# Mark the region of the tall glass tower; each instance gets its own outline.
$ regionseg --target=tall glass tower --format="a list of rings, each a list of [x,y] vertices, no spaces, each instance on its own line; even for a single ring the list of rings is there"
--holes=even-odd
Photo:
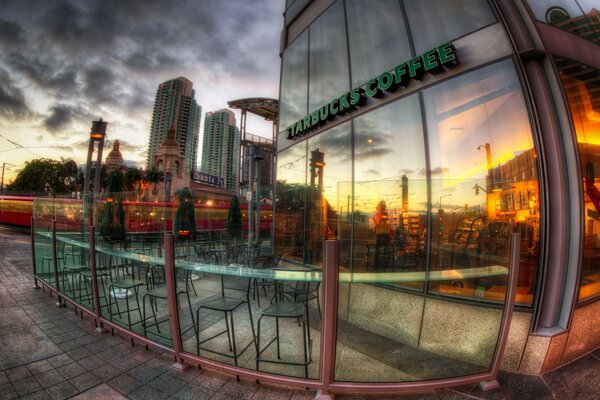
[[[232,190],[237,190],[237,177],[239,168],[240,146],[240,131],[236,125],[235,114],[226,108],[212,112],[206,113],[205,118],[203,144],[202,154],[201,171],[206,173],[224,178],[226,188]]]
[[[161,143],[166,139],[169,128],[173,127],[176,133],[175,138],[179,144],[181,153],[184,157],[184,172],[189,175],[195,169],[199,136],[201,108],[196,102],[192,82],[183,76],[160,84],[156,93],[149,140],[147,160],[147,169],[153,165],[154,157]]]

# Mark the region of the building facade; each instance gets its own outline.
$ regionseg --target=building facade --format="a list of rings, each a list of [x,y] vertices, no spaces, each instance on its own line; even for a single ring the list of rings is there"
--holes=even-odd
[[[472,376],[491,370],[496,355],[504,353],[502,369],[537,375],[569,362],[600,345],[600,177],[600,95],[600,25],[597,0],[434,1],[412,0],[287,0],[283,36],[275,203],[275,251],[289,262],[319,269],[324,265],[323,239],[338,238],[340,272],[369,274],[370,283],[349,283],[340,276],[337,316],[337,353],[334,382],[411,383]],[[510,242],[513,233],[520,233],[520,252],[511,271]],[[508,313],[513,318],[509,328],[501,322]],[[362,351],[365,358],[354,354],[347,349]],[[374,356],[367,349],[383,349]]]
[[[224,187],[229,190],[237,191],[240,151],[240,132],[236,124],[235,114],[230,110],[226,109],[223,109],[212,112],[205,113],[204,132],[202,154],[201,171],[208,174],[219,177],[224,178]]]
[[[201,113],[201,108],[196,102],[192,82],[183,76],[160,84],[157,90],[154,104],[148,148],[147,163],[147,168],[150,168],[160,145],[167,137],[169,128],[173,127],[175,131],[175,138],[179,145],[180,152],[185,161],[183,167],[186,175],[190,176],[196,165]]]

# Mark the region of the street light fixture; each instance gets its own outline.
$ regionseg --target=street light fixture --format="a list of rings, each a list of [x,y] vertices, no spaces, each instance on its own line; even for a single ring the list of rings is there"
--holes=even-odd
[[[439,202],[439,214],[443,214],[442,202],[442,198],[451,196],[453,194],[446,194],[441,196],[440,195]]]
[[[92,121],[92,128],[91,128],[84,181],[84,210],[89,210],[88,205],[92,204],[93,197],[98,194],[100,186],[100,182],[102,154],[106,132],[107,122],[102,121],[102,117],[97,121]],[[97,142],[97,159],[95,163],[95,168],[94,187],[90,198],[90,188],[89,190],[91,175],[92,157]],[[93,214],[85,214],[91,218],[93,218]]]

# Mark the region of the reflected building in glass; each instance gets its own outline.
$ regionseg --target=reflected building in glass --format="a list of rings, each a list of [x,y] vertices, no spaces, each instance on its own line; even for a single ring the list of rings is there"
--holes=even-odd
[[[340,272],[373,273],[373,283],[339,283],[336,382],[410,382],[469,376],[488,371],[501,343],[504,353],[502,369],[537,375],[563,365],[600,345],[600,320],[589,315],[600,315],[600,155],[600,15],[596,0],[495,1],[459,0],[450,2],[430,0],[287,0],[283,35],[279,126],[276,173],[274,248],[287,262],[318,270],[324,267],[323,241],[332,238],[338,239]],[[512,233],[520,233],[520,250],[515,264],[514,309],[507,309],[508,276],[476,276],[490,266],[510,266],[510,239]],[[369,358],[369,372],[349,365],[367,362],[346,349],[382,348]],[[499,341],[504,331],[500,318],[510,312],[513,323],[507,331],[509,347]],[[414,273],[414,279],[388,279],[390,273]],[[448,279],[427,278],[441,271]],[[400,351],[401,356],[390,358],[386,351]]]

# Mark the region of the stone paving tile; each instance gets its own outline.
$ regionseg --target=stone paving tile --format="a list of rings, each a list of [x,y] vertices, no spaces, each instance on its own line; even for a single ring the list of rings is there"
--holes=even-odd
[[[72,400],[122,400],[127,398],[116,391],[106,384],[100,384],[72,398]]]
[[[204,387],[188,384],[175,393],[169,398],[180,400],[206,400],[211,399],[215,392]]]
[[[55,385],[59,383],[64,381],[65,379],[58,371],[53,369],[53,370],[48,371],[34,377],[43,388],[47,388]]]
[[[260,386],[256,392],[255,392],[251,398],[253,400],[289,400],[292,396],[295,391],[291,389],[275,388],[264,386]]]
[[[99,367],[104,364],[105,364],[105,361],[98,357],[94,355],[91,355],[91,356],[78,360],[78,363],[84,368],[89,371],[93,370]]]
[[[148,386],[164,395],[171,395],[186,385],[186,382],[173,376],[166,373],[148,382]]]
[[[33,393],[26,396],[20,397],[21,400],[51,400],[52,398],[46,391],[42,390]]]
[[[192,381],[193,384],[204,387],[212,391],[217,391],[227,383],[231,378],[218,374],[214,373],[210,373],[204,372]]]
[[[0,373],[0,385],[3,385],[10,382],[10,381],[6,372],[2,371]]]
[[[115,389],[121,393],[125,395],[137,389],[143,385],[143,383],[138,381],[127,374],[121,374],[110,380],[108,383],[111,387]]]
[[[175,369],[169,369],[166,374],[174,377],[178,379],[182,380],[186,382],[190,382],[194,380],[197,376],[204,372],[198,368],[194,367],[190,367],[190,368],[184,371],[183,372]]]
[[[53,386],[46,389],[46,391],[50,396],[54,400],[59,400],[66,399],[75,395],[79,393],[79,391],[67,381],[65,381]]]
[[[80,391],[84,391],[93,387],[103,382],[97,377],[89,372],[79,375],[74,378],[68,380],[74,386]]]
[[[19,396],[23,396],[39,391],[43,389],[41,385],[37,381],[34,377],[30,377],[22,380],[17,381],[12,383],[13,387]]]
[[[82,374],[86,372],[85,368],[76,362],[71,362],[73,363],[67,364],[57,368],[57,371],[66,379],[70,379]]]
[[[106,382],[123,373],[121,370],[110,364],[104,364],[91,372],[100,379],[105,382]]]
[[[53,367],[58,368],[62,366],[73,362],[73,359],[68,355],[63,353],[58,355],[57,355],[48,359],[48,361]]]
[[[8,377],[10,381],[15,381],[30,377],[33,376],[27,367],[28,366],[20,366],[22,367],[17,367],[6,371]]]
[[[162,400],[165,398],[165,394],[154,389],[148,386],[143,386],[138,389],[127,395],[128,399],[139,400]]]
[[[42,360],[40,361],[34,362],[27,365],[28,368],[32,374],[33,375],[38,375],[44,372],[54,369],[53,365],[47,360]]]
[[[8,384],[0,385],[0,399],[5,400],[9,400],[13,399],[18,398],[18,394],[10,383],[6,383]]]
[[[232,379],[218,391],[218,395],[226,395],[234,398],[247,400],[252,398],[252,397],[258,390],[259,386],[256,382],[245,379],[240,380],[239,383],[236,379]]]

